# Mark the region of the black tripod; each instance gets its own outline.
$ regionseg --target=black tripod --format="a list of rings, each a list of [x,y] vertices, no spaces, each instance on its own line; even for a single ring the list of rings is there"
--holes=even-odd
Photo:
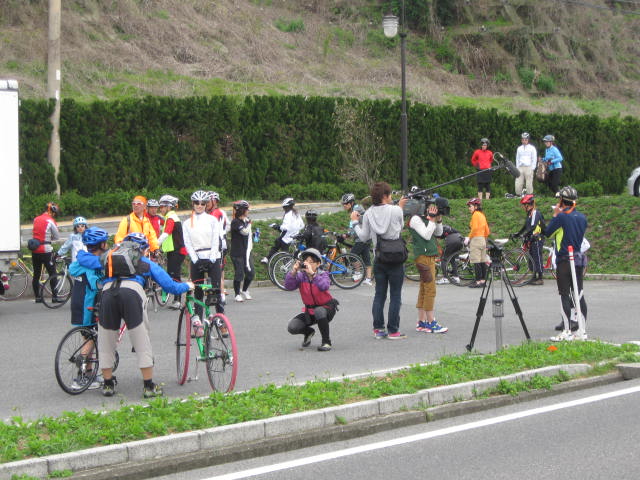
[[[489,251],[492,262],[487,272],[476,315],[476,319],[473,330],[470,342],[466,347],[468,351],[472,350],[474,345],[480,321],[483,314],[490,289],[492,293],[493,313],[496,325],[496,351],[503,347],[502,339],[501,320],[504,315],[503,302],[502,287],[500,287],[499,298],[496,298],[494,281],[495,277],[502,280],[502,284],[505,286],[520,322],[527,340],[531,339],[526,325],[523,318],[523,314],[514,291],[514,288],[507,275],[503,262],[502,250],[493,243]]]

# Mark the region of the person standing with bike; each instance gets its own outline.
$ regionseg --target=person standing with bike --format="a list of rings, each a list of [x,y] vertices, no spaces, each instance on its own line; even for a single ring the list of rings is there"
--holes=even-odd
[[[60,211],[58,205],[52,202],[47,203],[45,211],[34,219],[32,234],[32,239],[29,247],[32,252],[33,273],[32,286],[35,298],[35,303],[42,303],[40,279],[43,266],[46,270],[51,278],[56,274],[53,249],[51,243],[59,239],[60,235],[55,219]],[[52,278],[51,290],[55,293],[55,278]],[[36,240],[38,243],[37,247],[32,250],[31,245]],[[57,303],[58,299],[54,297],[52,301]]]
[[[293,198],[289,197],[284,199],[281,206],[285,212],[281,224],[273,223],[269,226],[280,232],[280,236],[276,240],[273,247],[270,250],[267,256],[261,259],[261,263],[268,264],[271,257],[278,251],[288,251],[290,243],[294,240],[294,238],[305,226],[303,221],[295,207],[295,202]]]
[[[433,203],[427,208],[426,216],[414,215],[409,220],[409,230],[412,236],[415,261],[420,277],[420,285],[416,307],[418,311],[418,319],[416,331],[426,333],[446,333],[449,329],[441,325],[435,320],[434,309],[436,293],[436,265],[438,252],[436,237],[443,233],[442,217],[438,212],[438,207]]]
[[[563,157],[560,151],[555,145],[555,137],[552,135],[547,135],[542,138],[546,148],[544,157],[539,158],[541,161],[546,163],[548,173],[547,184],[551,191],[555,194],[559,191],[559,187],[563,170],[562,164],[563,160]]]
[[[252,299],[248,289],[255,276],[254,262],[251,253],[253,247],[252,228],[252,222],[248,215],[250,206],[248,202],[243,199],[233,203],[233,218],[230,225],[231,235],[231,244],[230,251],[231,257],[234,267],[234,274],[233,285],[236,302],[241,302]]]
[[[473,198],[466,202],[471,214],[470,227],[470,233],[465,239],[465,245],[469,245],[470,255],[470,262],[474,264],[475,274],[475,281],[468,286],[471,288],[483,288],[485,284],[488,268],[486,262],[488,261],[487,248],[487,241],[490,231],[485,215],[482,211],[481,200],[478,198]]]
[[[558,203],[553,208],[554,212],[552,218],[543,233],[547,238],[556,235],[556,280],[564,314],[568,320],[571,331],[578,330],[578,322],[572,319],[571,311],[574,307],[572,298],[580,298],[580,310],[586,322],[587,314],[587,304],[583,293],[583,270],[587,259],[581,249],[587,225],[586,216],[575,209],[578,196],[577,190],[570,186],[565,186],[557,193]],[[573,247],[573,252],[578,292],[574,292],[568,246]],[[564,323],[562,322],[554,328],[560,331],[564,330]],[[558,229],[562,233],[557,235]]]
[[[320,268],[323,260],[319,251],[314,248],[307,248],[301,254],[299,260],[295,261],[291,271],[285,276],[285,289],[290,291],[298,289],[304,305],[303,312],[295,316],[288,324],[288,330],[291,335],[304,334],[302,347],[308,347],[315,332],[311,325],[317,324],[322,337],[321,344],[316,350],[324,352],[330,351],[332,347],[329,325],[337,312],[338,301],[333,298],[329,292],[330,280],[328,273]]]
[[[372,308],[373,324],[373,334],[376,339],[407,339],[406,335],[399,331],[400,323],[401,292],[404,279],[404,263],[384,263],[380,261],[377,254],[373,272],[376,284]],[[378,253],[380,240],[400,240],[403,224],[403,209],[408,199],[404,197],[394,206],[391,196],[391,187],[385,182],[376,182],[371,189],[371,194],[373,205],[365,213],[362,220],[362,224],[355,224],[354,229],[360,241],[365,242],[371,239]],[[389,290],[389,307],[387,324],[385,328],[384,307]],[[351,220],[356,221],[360,218],[358,212],[351,212]]]
[[[534,279],[528,284],[533,285],[543,285],[543,262],[542,257],[543,253],[544,239],[542,235],[544,228],[544,219],[542,213],[536,208],[535,197],[531,194],[527,194],[519,201],[526,213],[526,217],[523,227],[517,232],[510,235],[512,239],[522,238],[528,245],[528,249],[533,263]]]
[[[493,160],[493,152],[488,148],[490,143],[488,138],[482,138],[480,141],[481,147],[474,151],[471,160],[471,164],[480,172],[476,175],[478,195],[478,198],[482,199],[484,189],[486,199],[490,199],[491,189],[492,171],[490,170]]]
[[[105,275],[101,301],[98,332],[98,341],[99,361],[103,376],[103,386],[102,395],[112,397],[115,393],[116,378],[113,374],[113,370],[120,326],[123,319],[126,324],[131,342],[135,352],[143,381],[143,398],[149,398],[163,395],[162,386],[153,382],[153,355],[149,333],[149,325],[147,313],[147,297],[144,287],[149,276],[167,292],[176,295],[180,295],[194,288],[193,282],[177,283],[159,266],[147,258],[149,243],[142,232],[134,232],[123,238],[123,245],[127,245],[127,249],[121,248],[131,254],[130,261],[136,273],[124,276],[117,273],[112,262],[114,250],[110,250],[102,255],[97,264],[104,268]]]
[[[159,210],[164,219],[162,226],[162,232],[158,239],[161,250],[166,254],[167,262],[167,273],[176,281],[180,282],[182,266],[187,253],[184,244],[182,223],[175,210],[178,204],[178,198],[167,194],[161,197],[159,203]],[[169,308],[176,309],[180,309],[181,305],[180,298],[176,298],[173,304],[169,305]]]
[[[183,225],[183,233],[186,250],[190,258],[190,277],[194,284],[205,283],[205,279],[211,279],[211,283],[217,292],[216,313],[224,313],[220,281],[221,277],[221,224],[215,216],[206,213],[205,209],[209,199],[209,193],[198,189],[191,196],[193,210],[190,217]],[[203,308],[196,304],[196,315],[191,319],[197,329],[198,323],[202,321]],[[196,289],[195,296],[199,301],[205,297],[202,289]]]
[[[365,266],[366,272],[365,280],[362,283],[366,285],[372,286],[373,270],[370,253],[371,241],[361,242],[355,233],[354,226],[362,223],[362,217],[366,210],[360,205],[355,203],[355,195],[352,193],[347,193],[342,196],[341,202],[344,210],[345,210],[350,214],[355,211],[358,215],[357,220],[350,220],[349,227],[349,233],[354,237],[355,241],[350,251],[350,253],[357,255],[362,259]],[[344,241],[349,237],[346,233],[343,237]]]

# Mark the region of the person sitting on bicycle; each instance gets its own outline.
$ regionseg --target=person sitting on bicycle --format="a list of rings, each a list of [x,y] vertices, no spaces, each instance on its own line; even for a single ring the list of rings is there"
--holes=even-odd
[[[317,220],[318,214],[316,210],[312,209],[306,211],[305,216],[307,223],[300,235],[301,235],[303,243],[307,248],[313,248],[317,250],[322,254],[324,254],[327,246],[324,229],[318,224]]]
[[[445,240],[445,248],[442,254],[441,261],[441,272],[447,272],[447,261],[456,253],[463,249],[464,245],[464,237],[455,229],[449,225],[443,224],[442,234],[436,237]],[[457,263],[453,260],[450,264],[452,281],[456,284],[460,282],[457,269]],[[446,284],[450,282],[445,275],[437,283],[442,284]]]
[[[468,245],[470,250],[470,262],[474,264],[475,276],[475,281],[468,286],[471,288],[483,288],[485,284],[488,268],[486,263],[489,259],[487,252],[487,241],[490,231],[485,215],[482,211],[481,200],[478,198],[472,198],[467,203],[471,213],[470,228],[470,233],[465,239],[465,245]]]
[[[147,310],[147,297],[144,287],[149,277],[159,284],[163,290],[174,295],[180,295],[195,288],[192,282],[175,282],[164,269],[146,257],[149,250],[148,240],[140,231],[126,235],[123,241],[132,243],[140,255],[136,265],[136,275],[126,277],[112,276],[106,270],[100,305],[98,332],[98,350],[100,354],[100,365],[104,379],[102,394],[106,396],[113,396],[115,392],[116,379],[112,371],[114,364],[119,331],[123,319],[125,322],[143,379],[143,397],[148,398],[163,395],[162,386],[153,382],[153,354],[149,334]],[[104,267],[99,256],[93,256],[94,260],[89,262],[90,253],[81,257],[78,262],[95,269]]]
[[[147,203],[147,209],[146,214],[150,221],[156,234],[156,237],[159,237],[161,233],[164,219],[161,215],[158,215],[158,210],[160,206],[158,200],[154,199],[149,199]],[[158,242],[159,244],[162,242]]]
[[[527,214],[525,220],[523,227],[517,232],[510,235],[512,239],[522,238],[528,245],[528,249],[533,263],[534,279],[529,283],[532,285],[543,285],[543,263],[542,256],[544,241],[542,234],[545,227],[544,218],[541,212],[536,207],[535,198],[533,194],[528,194],[521,198],[520,203]]]
[[[428,208],[425,216],[412,215],[408,223],[409,230],[412,236],[415,262],[420,275],[420,287],[416,307],[418,311],[418,322],[415,331],[427,333],[446,333],[449,328],[441,326],[435,319],[434,310],[436,291],[436,263],[438,255],[438,251],[435,236],[442,234],[442,218],[436,205],[432,204]]]
[[[217,291],[216,313],[224,313],[224,304],[222,300],[221,282],[221,224],[215,216],[206,213],[205,209],[210,197],[207,191],[197,190],[191,196],[193,210],[190,217],[183,224],[183,236],[186,250],[191,260],[190,267],[190,278],[196,284],[205,283],[206,279],[211,279],[213,289]],[[196,322],[202,319],[203,307],[196,304]],[[203,301],[204,295],[203,289],[196,289],[195,298]]]
[[[281,224],[273,223],[270,226],[281,233],[270,250],[267,256],[261,259],[261,263],[268,264],[271,257],[279,251],[287,251],[289,248],[289,244],[293,241],[295,236],[304,228],[304,223],[295,207],[295,200],[290,197],[284,199],[281,206],[285,212]]]
[[[315,332],[311,325],[317,324],[322,337],[321,344],[316,350],[321,351],[330,351],[332,347],[330,336],[329,325],[338,309],[338,301],[333,298],[329,292],[330,282],[329,274],[320,268],[323,260],[319,250],[312,248],[308,248],[301,253],[300,259],[295,262],[291,271],[285,276],[285,289],[290,291],[298,289],[304,304],[303,312],[291,319],[288,325],[288,332],[293,335],[300,334],[304,335],[302,346],[308,347]]]
[[[347,239],[349,235],[355,239],[355,240],[350,252],[361,257],[366,268],[366,275],[365,279],[362,283],[366,285],[372,286],[373,269],[372,265],[370,252],[371,248],[371,240],[364,242],[360,241],[354,230],[355,225],[362,223],[362,217],[366,210],[360,205],[355,203],[355,195],[352,193],[347,193],[342,196],[341,202],[344,210],[348,213],[357,212],[358,216],[358,220],[350,220],[349,225],[349,234],[343,235],[343,239]]]
[[[64,256],[71,249],[71,262],[75,262],[79,250],[86,250],[82,237],[87,228],[87,221],[84,217],[80,216],[73,219],[73,227],[74,233],[70,235],[63,245],[59,249],[57,253],[58,256]]]

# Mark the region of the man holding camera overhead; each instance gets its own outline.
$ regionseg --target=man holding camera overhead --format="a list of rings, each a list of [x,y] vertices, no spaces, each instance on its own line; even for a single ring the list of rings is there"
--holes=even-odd
[[[446,333],[449,328],[441,326],[435,319],[434,310],[436,291],[436,263],[438,256],[438,251],[435,237],[443,235],[442,217],[437,206],[434,202],[428,208],[425,215],[412,215],[409,222],[409,230],[412,236],[415,260],[416,265],[420,275],[420,285],[416,307],[418,311],[418,319],[416,331],[426,333]]]

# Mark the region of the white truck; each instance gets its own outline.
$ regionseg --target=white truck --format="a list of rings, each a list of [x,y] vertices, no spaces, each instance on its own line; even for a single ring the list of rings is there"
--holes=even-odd
[[[20,185],[18,112],[19,108],[18,84],[16,80],[0,80],[0,189],[3,199],[3,206],[0,210],[0,272],[8,272],[10,260],[18,258],[21,242],[20,233],[20,200],[19,195]],[[0,283],[0,294],[4,293],[4,289]]]

